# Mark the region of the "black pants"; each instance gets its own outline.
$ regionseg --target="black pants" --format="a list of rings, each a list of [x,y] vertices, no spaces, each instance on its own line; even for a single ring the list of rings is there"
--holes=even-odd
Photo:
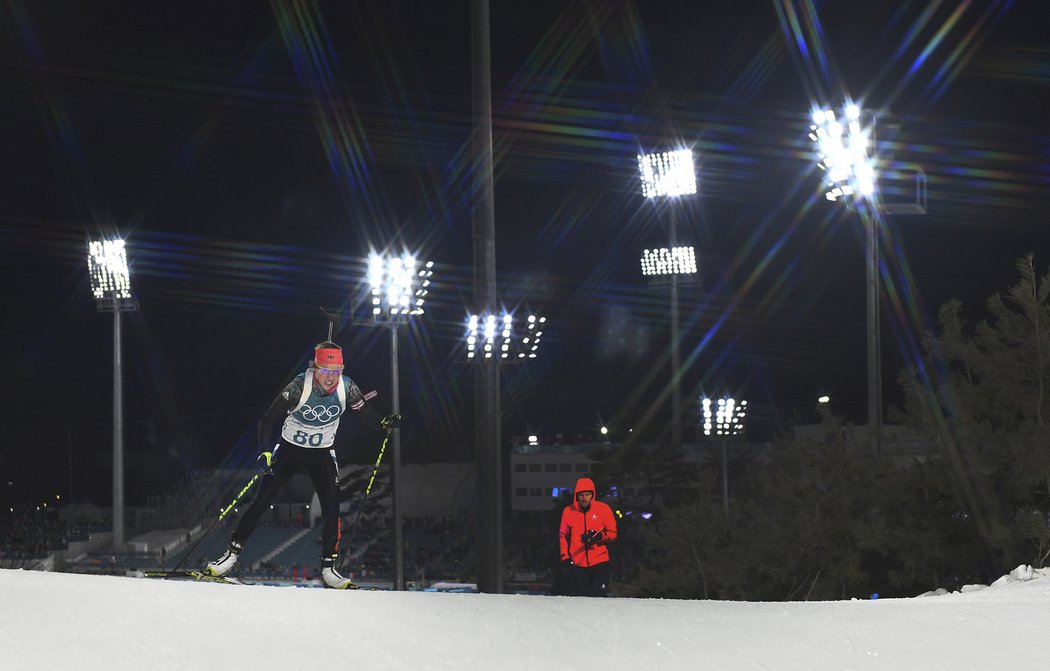
[[[334,452],[324,448],[305,448],[282,440],[274,452],[272,472],[264,477],[253,502],[241,518],[232,536],[233,540],[243,545],[253,533],[261,517],[277,495],[296,473],[305,469],[318,495],[323,522],[322,541],[322,560],[338,555],[341,533],[341,519],[339,513],[339,486],[338,469]]]
[[[609,568],[608,562],[603,562],[590,567],[572,565],[569,569],[569,585],[570,595],[581,596],[606,597],[608,594]]]

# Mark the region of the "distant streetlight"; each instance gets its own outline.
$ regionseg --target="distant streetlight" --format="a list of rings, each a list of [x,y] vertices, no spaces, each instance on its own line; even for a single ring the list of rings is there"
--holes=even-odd
[[[398,348],[397,328],[413,317],[422,314],[432,275],[433,262],[420,263],[413,255],[406,253],[399,255],[383,255],[372,253],[368,262],[368,280],[371,290],[372,317],[375,323],[389,328],[391,347],[391,379],[392,413],[400,414]],[[395,544],[395,571],[394,590],[404,591],[404,546],[401,513],[401,499],[400,477],[401,457],[400,428],[394,427],[392,433],[393,457],[391,475]]]
[[[124,240],[117,238],[88,242],[88,268],[92,294],[96,301],[98,311],[112,311],[114,315],[113,338],[114,342],[113,367],[113,521],[112,546],[115,551],[124,552],[124,516],[123,419],[121,320],[121,312],[138,310],[138,306],[131,292],[130,276]]]
[[[826,395],[821,395],[817,400],[818,404],[826,404],[830,403],[830,396]]]
[[[672,428],[672,444],[679,447],[682,441],[679,324],[679,301],[678,296],[679,274],[684,273],[696,274],[695,257],[692,247],[682,248],[677,246],[677,220],[675,208],[669,207],[670,250],[644,251],[642,259],[643,275],[667,275],[670,280]],[[649,199],[663,197],[675,198],[697,193],[694,161],[691,149],[683,148],[672,151],[637,155],[642,195]],[[672,270],[680,267],[687,256],[692,259],[692,270]],[[659,272],[666,267],[667,272]]]
[[[748,404],[747,400],[736,401],[733,397],[727,396],[714,400],[708,397],[701,400],[703,419],[702,429],[705,436],[720,439],[722,448],[721,459],[724,513],[728,518],[728,483],[727,448],[729,439],[734,436],[742,435],[744,431]]]

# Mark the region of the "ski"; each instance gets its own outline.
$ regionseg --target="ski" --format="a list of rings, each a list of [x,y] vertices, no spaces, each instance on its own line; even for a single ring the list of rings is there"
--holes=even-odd
[[[177,571],[145,571],[142,576],[149,578],[198,582],[207,582],[223,584],[240,585],[248,586],[262,583],[249,582],[227,576],[214,576],[197,570],[179,570]],[[362,587],[354,582],[342,589],[352,590],[378,591],[374,586]],[[308,588],[311,585],[299,585]]]
[[[144,577],[149,578],[154,578],[201,582],[210,582],[224,584],[243,585],[251,583],[245,583],[236,579],[223,576],[214,576],[200,571],[192,570],[180,570],[178,571],[148,571],[144,572]]]

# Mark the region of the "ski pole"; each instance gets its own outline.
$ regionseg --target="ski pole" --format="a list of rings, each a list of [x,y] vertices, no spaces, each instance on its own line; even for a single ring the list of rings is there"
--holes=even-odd
[[[220,513],[218,517],[206,531],[201,535],[197,541],[183,556],[172,570],[175,573],[193,552],[210,534],[236,505],[257,481],[261,474],[257,472],[237,494],[234,498]],[[259,458],[264,458],[268,468],[273,455],[269,452],[263,452]]]
[[[339,566],[339,571],[341,572],[350,553],[350,548],[363,512],[364,506],[378,472],[391,432],[389,431],[384,439],[363,497],[346,545],[347,550]]]

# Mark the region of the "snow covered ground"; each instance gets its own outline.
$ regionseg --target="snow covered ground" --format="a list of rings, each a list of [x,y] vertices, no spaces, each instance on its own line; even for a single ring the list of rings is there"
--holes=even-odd
[[[317,589],[234,586],[0,569],[0,670],[240,669],[409,669],[416,671],[435,669],[644,669],[756,669],[786,671],[821,669],[1041,669],[1050,651],[1050,571],[1021,567],[988,588],[944,595],[870,601],[766,603],[582,598],[411,592],[341,592]]]

